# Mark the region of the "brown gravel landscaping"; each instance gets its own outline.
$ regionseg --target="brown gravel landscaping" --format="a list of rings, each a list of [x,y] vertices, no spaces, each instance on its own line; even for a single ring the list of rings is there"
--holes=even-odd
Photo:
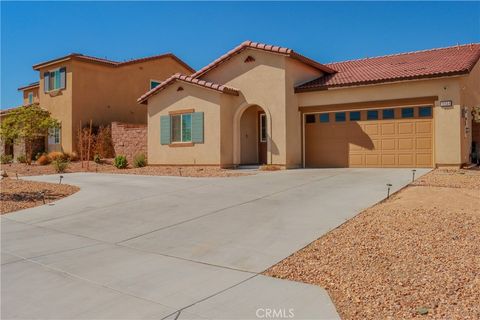
[[[233,170],[223,169],[217,167],[209,166],[202,167],[192,166],[179,167],[175,166],[148,166],[140,168],[134,168],[130,166],[125,169],[118,169],[111,164],[111,161],[101,164],[90,161],[88,170],[85,162],[83,169],[80,161],[76,162],[71,162],[67,168],[66,173],[79,172],[117,173],[122,174],[152,175],[159,176],[174,176],[197,177],[227,177],[242,176],[252,174]],[[13,164],[1,165],[1,170],[5,170],[10,177],[15,177],[17,173],[20,176],[28,176],[54,174],[55,171],[51,164],[42,166],[35,164],[30,165],[15,163]]]
[[[421,178],[386,201],[368,209],[268,270],[266,274],[275,277],[319,285],[328,291],[342,319],[409,319],[413,318],[436,319],[480,319],[480,170],[436,170]]]
[[[78,191],[79,187],[63,184],[57,184],[20,180],[9,178],[5,178],[0,181],[0,213],[3,214],[19,210],[33,207],[43,205],[43,192],[45,196],[45,203],[49,203],[60,199],[70,195]]]

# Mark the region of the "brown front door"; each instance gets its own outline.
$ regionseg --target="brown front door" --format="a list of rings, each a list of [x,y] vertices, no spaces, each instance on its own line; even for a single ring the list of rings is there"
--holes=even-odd
[[[258,140],[258,154],[259,164],[266,164],[267,162],[267,125],[266,116],[265,112],[259,112],[258,115],[258,133],[259,131]]]

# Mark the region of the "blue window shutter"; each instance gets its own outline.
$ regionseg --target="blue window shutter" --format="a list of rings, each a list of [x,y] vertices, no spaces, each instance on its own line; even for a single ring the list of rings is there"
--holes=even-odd
[[[66,68],[64,67],[60,69],[60,87],[61,89],[65,89],[66,87]]]
[[[160,143],[163,145],[167,145],[171,143],[171,124],[170,117],[169,115],[165,115],[160,117]]]
[[[202,112],[196,112],[192,114],[192,142],[195,143],[204,143],[204,113]]]
[[[49,86],[50,80],[50,74],[49,72],[45,72],[44,75],[44,92],[48,92],[50,90]]]

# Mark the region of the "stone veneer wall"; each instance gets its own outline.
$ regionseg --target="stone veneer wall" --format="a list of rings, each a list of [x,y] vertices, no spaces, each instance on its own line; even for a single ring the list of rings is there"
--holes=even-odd
[[[144,153],[147,157],[147,125],[141,124],[129,124],[117,122],[112,122],[111,126],[112,142],[115,153],[115,155],[122,155],[126,156],[128,161],[131,163],[135,155]]]

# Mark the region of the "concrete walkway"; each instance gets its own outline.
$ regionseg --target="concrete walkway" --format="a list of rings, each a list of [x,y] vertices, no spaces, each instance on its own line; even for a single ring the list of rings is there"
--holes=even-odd
[[[1,318],[85,318],[136,319],[143,318],[162,319],[254,319],[258,318],[337,319],[338,315],[327,293],[319,287],[266,277],[258,274],[385,197],[387,183],[393,183],[392,192],[411,182],[411,169],[321,169],[282,171],[235,178],[189,178],[75,173],[64,175],[64,182],[80,186],[81,191],[56,203],[5,215],[1,217],[2,245]],[[37,181],[58,182],[58,176],[30,177]],[[417,170],[417,178],[428,171]]]

